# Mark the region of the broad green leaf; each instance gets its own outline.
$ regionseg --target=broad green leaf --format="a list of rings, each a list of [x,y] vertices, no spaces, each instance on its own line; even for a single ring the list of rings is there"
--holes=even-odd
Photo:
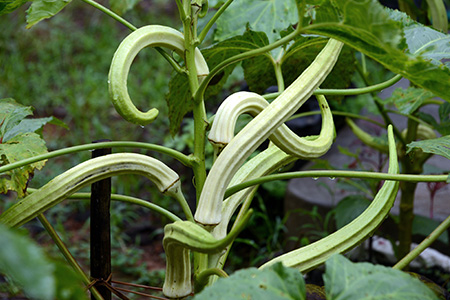
[[[439,300],[447,300],[448,298],[449,292],[444,287],[437,284],[428,278],[420,274],[412,272],[408,272],[409,275],[420,280],[422,282],[431,290],[435,293]]]
[[[437,121],[434,116],[431,115],[423,112],[419,111],[417,115],[423,120],[428,123],[432,125],[440,134],[444,136],[446,135],[450,135],[450,103],[446,102],[440,105],[438,110],[439,114],[440,122]]]
[[[346,197],[339,202],[334,210],[335,212],[335,217],[337,229],[339,229],[343,227],[355,219],[370,205],[371,201],[362,195],[351,195]]]
[[[170,132],[173,136],[177,133],[184,115],[192,110],[193,106],[193,101],[190,90],[187,76],[184,74],[175,74],[171,79],[169,83],[169,91],[166,95],[166,102],[169,109]],[[234,37],[216,44],[209,48],[202,50],[202,54],[206,60],[210,70],[226,59],[246,51],[258,48],[260,44],[260,41],[264,39],[264,33],[248,31],[242,35]],[[223,86],[237,64],[232,64],[224,69],[212,79],[205,93],[206,100],[220,92]]]
[[[25,133],[11,138],[8,142],[0,144],[0,166],[1,166],[48,152],[44,141],[37,133]],[[16,191],[19,197],[23,197],[29,180],[32,178],[35,169],[41,170],[46,161],[41,161],[26,166],[2,173],[0,177],[0,193],[5,193],[10,190]]]
[[[237,271],[228,278],[221,278],[213,285],[206,288],[200,293],[193,298],[194,300],[213,299],[217,300],[240,299],[282,300],[284,299],[297,300],[306,299],[306,292],[304,280],[301,273],[294,269],[285,267],[280,263],[262,270],[253,268]]]
[[[39,22],[45,19],[52,17],[62,10],[65,6],[71,2],[71,0],[33,0],[32,4],[27,11],[27,15],[26,20],[27,20],[27,24],[26,28],[30,28]]]
[[[15,10],[27,2],[29,1],[27,0],[0,0],[0,16],[11,12]]]
[[[0,99],[0,166],[13,163],[17,161],[48,152],[44,141],[39,134],[33,133],[39,130],[47,123],[51,123],[62,126],[66,126],[64,123],[52,117],[36,119],[26,119],[24,118],[32,114],[32,107],[22,105],[18,103],[13,99]],[[45,161],[41,161],[3,173],[0,177],[0,193],[5,193],[10,190],[17,192],[19,197],[23,197],[27,186],[28,182],[32,177],[35,169],[40,169],[45,165]]]
[[[259,32],[248,30],[242,35],[236,36],[227,40],[217,43],[213,47],[205,49],[202,52],[211,70],[212,69],[224,60],[244,52],[259,48],[267,44],[267,37],[264,32]],[[222,70],[222,72],[215,76],[210,84],[209,88],[206,93],[206,98],[219,93],[223,85],[226,81],[236,65],[234,64]],[[268,57],[270,54],[265,54],[260,56]],[[247,69],[250,66],[246,65]],[[243,65],[245,63],[244,59]]]
[[[424,58],[428,60],[432,63],[436,65],[442,64],[442,59],[450,59],[450,35],[442,33],[431,28],[419,25],[414,25],[416,26],[411,26],[405,29],[405,36],[408,46],[410,52],[416,54],[420,55]]]
[[[393,92],[391,96],[383,101],[386,105],[391,103],[395,105],[399,112],[406,114],[411,114],[415,112],[419,108],[420,108],[424,101],[434,97],[434,94],[421,88],[410,87],[406,89],[398,88]]]
[[[166,95],[165,99],[168,107],[168,115],[170,122],[170,132],[172,136],[176,135],[180,127],[184,115],[193,110],[193,101],[190,90],[188,78],[186,74],[177,73],[169,80],[169,91]]]
[[[67,126],[61,121],[53,117],[49,117],[45,118],[29,119],[24,119],[18,124],[7,131],[3,137],[3,142],[7,142],[11,138],[18,135],[31,132],[35,132],[41,129],[45,125],[49,123],[61,126],[67,128]]]
[[[269,53],[265,53],[265,54],[254,57],[247,59],[242,62],[242,66],[244,71],[244,77],[248,85],[250,90],[260,94],[264,93],[267,88],[272,85],[277,85],[274,69],[275,61]],[[255,47],[263,47],[269,44],[269,41],[266,35],[262,32],[255,33],[251,37]]]
[[[442,156],[450,160],[450,135],[445,136],[438,138],[412,142],[407,145],[407,154],[415,148],[419,148],[424,152],[438,155]]]
[[[254,31],[262,31],[266,34],[270,42],[273,42],[280,37],[281,31],[298,22],[297,12],[295,0],[285,0],[281,1],[267,0],[242,0],[238,1],[234,1],[217,21],[217,28],[213,37],[219,42],[237,35],[243,34],[247,27]]]
[[[66,300],[88,300],[79,276],[65,264],[49,260],[41,249],[33,241],[14,230],[6,227],[0,224],[0,256],[0,272],[6,275],[13,280],[15,284],[22,288],[25,294],[32,299],[42,299],[47,300],[51,299]]]
[[[428,58],[408,53],[406,43],[403,37],[403,24],[391,18],[389,11],[385,9],[376,0],[344,0],[340,1],[324,0],[319,5],[314,0],[315,9],[310,18],[305,18],[304,27],[305,32],[323,35],[338,39],[375,60],[394,72],[400,74],[419,86],[433,92],[438,96],[450,102],[450,70],[442,64],[438,65],[431,63]]]
[[[320,51],[325,45],[328,40],[320,37],[307,37],[299,36],[295,41],[287,50],[286,53],[281,60],[285,84],[287,86],[291,84],[312,62]],[[350,47],[344,47],[335,66],[329,75],[321,85],[321,88],[340,89],[349,87],[353,75],[356,68],[354,52]],[[327,100],[337,100],[343,97],[329,96]]]
[[[449,135],[450,133],[450,103],[446,102],[439,106],[439,111],[438,109],[440,119],[440,123],[435,127],[438,132],[443,135]]]
[[[33,110],[32,107],[22,105],[18,103],[13,99],[9,98],[0,99],[0,143],[5,139],[5,135],[7,131],[19,124],[21,120],[30,115],[31,115]]]
[[[34,299],[54,299],[55,295],[55,290],[56,284],[53,276],[54,268],[47,259],[41,249],[26,237],[2,225],[0,225],[0,256],[0,273],[6,274],[13,279],[15,283],[22,287],[25,293],[30,297]]]
[[[341,255],[333,255],[326,263],[326,271],[323,277],[328,300],[344,300],[393,299],[424,300],[433,300],[438,298],[427,286],[417,279],[404,272],[383,266],[375,265],[368,263],[353,263]]]
[[[109,0],[110,6],[113,11],[120,15],[122,15],[128,11],[134,8],[141,0]]]

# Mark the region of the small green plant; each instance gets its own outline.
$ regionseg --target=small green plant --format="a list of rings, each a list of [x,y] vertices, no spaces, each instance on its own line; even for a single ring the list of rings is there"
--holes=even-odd
[[[152,108],[145,112],[137,108],[128,91],[129,73],[134,60],[143,48],[154,47],[174,70],[166,97],[170,133],[176,135],[186,114],[193,113],[193,150],[189,153],[146,142],[107,142],[75,146],[43,154],[29,153],[27,158],[19,161],[5,160],[5,143],[0,144],[1,172],[8,176],[14,171],[24,178],[30,178],[23,168],[39,168],[35,164],[49,158],[81,151],[109,147],[129,147],[154,151],[163,156],[171,157],[192,170],[196,209],[192,211],[183,192],[180,177],[174,170],[160,159],[137,153],[117,153],[91,159],[66,171],[35,191],[27,191],[26,181],[5,189],[23,193],[16,203],[0,214],[0,223],[10,227],[19,227],[37,216],[97,300],[102,298],[42,214],[68,198],[82,198],[78,190],[96,181],[116,175],[135,174],[148,178],[162,194],[178,204],[185,216],[179,217],[169,210],[143,200],[123,195],[114,195],[111,199],[148,207],[171,221],[164,227],[163,244],[166,256],[166,271],[162,292],[168,298],[178,299],[202,292],[208,286],[213,286],[219,277],[228,277],[223,269],[231,246],[246,225],[253,211],[250,207],[258,184],[282,178],[309,177],[353,177],[385,180],[368,207],[355,219],[335,232],[304,247],[280,255],[259,266],[264,270],[275,270],[283,280],[291,281],[289,274],[301,278],[297,271],[281,269],[280,263],[304,273],[330,260],[329,264],[342,263],[333,255],[345,252],[359,244],[376,230],[389,213],[400,185],[424,181],[446,181],[448,175],[420,175],[415,162],[411,163],[407,155],[414,147],[428,153],[427,144],[411,143],[418,137],[447,145],[446,136],[436,141],[434,131],[412,116],[405,135],[390,124],[386,109],[379,109],[387,130],[387,143],[374,139],[349,123],[362,140],[389,154],[388,173],[329,170],[318,170],[270,175],[296,160],[321,157],[331,147],[335,134],[333,113],[326,97],[374,93],[392,85],[404,76],[413,82],[422,94],[426,90],[449,101],[450,70],[442,60],[449,58],[448,35],[410,20],[405,14],[387,9],[375,1],[239,1],[175,0],[183,31],[171,27],[152,24],[137,28],[111,10],[91,0],[82,0],[118,21],[132,31],[120,44],[113,56],[107,80],[110,99],[118,113],[137,128],[148,126],[159,116],[159,109]],[[300,137],[284,124],[313,94],[317,100],[322,118],[320,135]],[[207,117],[205,102],[211,97],[218,94],[239,61],[251,91],[240,91],[232,94],[223,101],[212,120]],[[385,82],[352,89],[348,88],[356,64],[365,75],[365,55],[397,74]],[[27,13],[28,27],[56,14],[71,1],[34,0]],[[402,269],[449,226],[448,219],[438,227],[428,239],[395,266]],[[9,13],[27,1],[12,0],[0,5],[0,14]],[[401,97],[413,111],[431,98]],[[254,118],[235,134],[235,126],[240,114],[250,114]],[[216,26],[213,43],[203,49],[212,26]],[[442,16],[432,9],[433,22],[445,27]],[[2,116],[1,125],[17,117],[15,110]],[[262,91],[275,84],[278,88],[278,93],[261,95]],[[388,282],[380,274],[372,280],[388,287]],[[268,138],[271,142],[268,147],[250,157]],[[118,1],[110,1],[113,9],[126,10]],[[2,125],[2,140],[13,129]],[[421,164],[428,155],[417,152],[416,157]],[[205,146],[208,139],[215,151],[208,154]],[[212,167],[207,169],[207,155],[212,154]],[[362,53],[360,62],[355,60],[354,51]],[[424,299],[434,299],[431,292],[425,292]],[[399,156],[403,165],[403,174],[399,174]],[[448,104],[433,99],[445,110]],[[329,295],[333,295],[334,281],[329,288]],[[276,284],[270,279],[268,284],[272,289]],[[339,112],[350,118],[354,114]],[[400,219],[400,224],[408,224],[407,220]],[[377,293],[369,288],[366,293]]]

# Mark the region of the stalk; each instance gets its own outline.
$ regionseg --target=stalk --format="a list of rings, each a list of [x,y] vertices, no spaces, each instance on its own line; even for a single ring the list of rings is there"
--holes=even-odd
[[[196,27],[197,21],[193,22],[192,18],[197,18],[196,14],[192,14],[190,0],[183,0],[183,9],[185,14],[182,20],[183,24],[185,44],[185,60],[190,91],[193,96],[194,104],[193,110],[194,128],[194,147],[192,168],[194,175],[194,181],[196,193],[196,198],[199,199],[206,179],[205,153],[206,131],[208,121],[206,116],[206,112],[204,104],[204,93],[197,94],[200,84],[195,62],[194,50],[197,45],[196,36]],[[207,254],[194,252],[194,277],[201,272],[208,268],[208,258]],[[204,81],[203,75],[201,81]]]
[[[154,144],[129,141],[116,141],[114,142],[106,142],[96,143],[74,146],[52,151],[50,152],[35,156],[5,165],[0,167],[0,174],[20,167],[40,161],[65,155],[85,151],[91,151],[97,149],[108,147],[114,148],[118,147],[137,148],[154,151],[168,155],[176,159],[186,166],[190,167],[193,163],[192,158],[178,151],[162,146]]]
[[[194,121],[194,151],[193,156],[194,158],[192,167],[193,169],[197,198],[199,197],[206,177],[205,156],[205,147],[207,122],[206,112],[203,99],[203,93],[198,98],[194,98],[194,105],[193,109]],[[190,1],[183,1],[185,16],[183,20],[183,24],[185,44],[185,59],[190,90],[192,95],[195,95],[199,87],[199,79],[197,69],[195,63],[196,33],[196,23],[192,20],[197,17],[191,11]]]
[[[81,0],[88,4],[101,11],[107,15],[114,19],[132,31],[134,31],[138,28],[123,18],[104,6],[97,2],[92,0]],[[182,72],[181,68],[179,67],[177,62],[167,53],[161,48],[159,47],[155,47],[155,48],[169,63],[178,73]]]
[[[401,192],[399,219],[399,245],[397,257],[400,260],[410,252],[412,241],[412,227],[414,216],[414,197],[417,184],[416,182],[402,182],[400,186]],[[401,159],[402,168],[404,172],[412,174],[420,174],[422,171],[423,162],[417,160],[413,160],[409,155],[405,155]],[[407,134],[405,140],[406,144],[416,139],[417,133],[418,123],[412,119],[408,119],[407,128]]]
[[[438,239],[440,235],[450,227],[450,215],[426,238],[413,250],[410,252],[403,258],[392,267],[395,269],[402,269],[408,266],[410,262],[422,253],[426,248],[430,247],[433,242]]]
[[[53,227],[49,222],[46,217],[42,214],[37,217],[56,245],[69,264],[73,269],[79,275],[83,281],[87,286],[91,284],[88,276],[84,272],[81,267],[72,255]],[[89,289],[91,292],[93,297],[98,300],[103,300],[103,298],[96,288],[92,285]]]
[[[373,172],[361,171],[330,170],[311,170],[309,171],[303,171],[289,172],[258,177],[258,178],[245,181],[239,184],[233,185],[226,190],[224,197],[227,198],[236,193],[251,186],[258,185],[268,182],[278,180],[287,180],[295,178],[317,178],[321,177],[336,178],[338,177],[343,178],[352,178],[367,179],[384,180],[403,181],[419,183],[420,182],[447,182],[450,174],[436,175],[401,174],[394,174]]]

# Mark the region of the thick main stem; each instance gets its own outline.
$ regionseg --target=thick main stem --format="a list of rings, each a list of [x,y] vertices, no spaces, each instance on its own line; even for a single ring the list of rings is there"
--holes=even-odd
[[[193,99],[194,105],[193,109],[194,119],[194,160],[193,164],[194,180],[198,200],[206,178],[205,157],[205,140],[207,124],[206,112],[203,99],[203,94],[198,97]],[[185,43],[185,59],[190,90],[192,95],[195,95],[199,87],[199,79],[196,67],[195,62],[196,32],[197,29],[193,20],[196,16],[191,15],[191,10],[190,1],[184,1],[185,20],[184,18],[183,24]]]
[[[399,223],[399,245],[397,257],[399,260],[410,252],[412,240],[412,226],[414,218],[414,197],[417,183],[413,182],[402,182],[400,186],[401,191]],[[404,155],[401,161],[403,173],[414,174],[420,174],[422,171],[422,163],[419,164],[417,160],[412,160],[410,156]],[[412,119],[408,119],[406,142],[408,143],[415,140],[416,138],[418,123]]]
[[[198,16],[193,15],[189,0],[183,0],[184,19],[182,19],[184,32],[185,44],[185,60],[190,90],[193,96],[194,138],[193,162],[192,167],[194,174],[194,182],[195,184],[197,203],[206,179],[205,154],[205,143],[207,123],[206,112],[203,99],[203,93],[196,95],[199,88],[199,78],[195,63],[195,48],[197,44],[196,22],[192,20]],[[194,277],[208,267],[208,258],[206,254],[194,253]]]

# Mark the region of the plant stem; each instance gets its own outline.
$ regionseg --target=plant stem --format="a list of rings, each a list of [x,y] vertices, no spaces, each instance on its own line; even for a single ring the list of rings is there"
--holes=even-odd
[[[289,172],[264,176],[254,179],[246,181],[228,188],[226,191],[224,198],[226,198],[239,191],[249,187],[271,181],[280,180],[284,180],[296,178],[307,178],[305,177],[314,178],[324,177],[335,178],[341,177],[350,178],[358,178],[382,180],[406,181],[411,182],[445,182],[449,179],[449,174],[443,175],[427,175],[405,174],[391,174],[378,172],[356,171],[334,170],[311,170],[309,171],[305,171]]]
[[[194,179],[197,197],[197,200],[199,198],[206,178],[205,155],[206,129],[208,123],[203,98],[203,94],[201,94],[193,98],[194,105],[193,109],[194,127],[194,151],[193,156],[194,158],[192,166],[194,174]],[[196,35],[194,32],[196,31],[196,22],[192,21],[198,16],[192,16],[190,2],[185,0],[183,3],[186,16],[183,20],[183,24],[185,39],[185,60],[190,90],[193,96],[197,93],[199,86],[199,81],[195,61],[195,49],[197,42],[195,39]]]
[[[399,81],[402,77],[401,75],[397,75],[384,82],[369,86],[361,88],[343,89],[318,89],[314,91],[313,95],[326,95],[324,96],[333,95],[348,96],[353,95],[357,95],[375,92],[382,90],[394,84]],[[273,93],[264,95],[264,98],[269,99],[273,99],[277,97],[281,93]]]
[[[43,214],[39,214],[38,218],[41,223],[67,261],[74,270],[75,272],[79,274],[85,284],[88,285],[91,283],[88,276],[84,272],[81,267],[71,254],[66,246],[52,226]],[[90,290],[95,299],[100,300],[104,299],[93,285]]]
[[[402,182],[400,185],[401,192],[399,218],[399,244],[397,256],[397,259],[401,259],[410,252],[412,240],[412,227],[414,216],[414,198],[417,182]],[[422,171],[422,164],[418,164],[416,160],[412,160],[410,156],[404,155],[401,160],[403,172],[413,174],[420,174]],[[414,120],[408,118],[407,133],[405,140],[406,144],[415,140],[417,131],[418,123]]]
[[[219,9],[214,15],[208,22],[205,26],[201,32],[198,37],[199,42],[201,43],[205,38],[211,28],[215,23],[216,21],[222,14],[226,9],[233,1],[234,0],[227,0]],[[180,0],[176,0],[178,1]]]
[[[348,112],[340,111],[331,111],[333,115],[339,116],[343,116],[348,117],[354,119],[360,119],[371,123],[383,128],[385,128],[385,124],[376,121],[368,117]],[[319,111],[312,111],[296,114],[289,118],[288,121],[294,119],[308,116],[321,114],[322,113],[318,110]]]
[[[206,114],[204,103],[204,91],[198,94],[199,82],[195,61],[195,48],[199,42],[196,39],[196,20],[197,16],[191,14],[191,9],[190,0],[183,0],[183,8],[186,15],[182,20],[183,24],[185,43],[185,53],[184,57],[188,76],[190,91],[193,96],[194,139],[194,147],[192,169],[194,173],[194,180],[197,202],[200,197],[206,177],[205,154],[206,130],[208,124]],[[194,253],[194,278],[204,270],[208,268],[208,254]]]
[[[279,60],[273,62],[275,74],[276,76],[278,91],[279,93],[283,92],[285,89],[285,85],[281,67],[281,64]]]
[[[104,6],[92,0],[81,0],[88,4],[92,6],[106,14],[122,24],[132,31],[135,31],[137,28],[129,22],[112,11]],[[182,70],[176,61],[167,53],[161,48],[159,47],[155,47],[155,48],[169,63],[175,70],[177,72],[181,74]]]
[[[378,96],[374,93],[376,92],[372,92],[373,100],[376,106],[386,125],[386,126],[390,124],[394,125],[394,124],[389,116],[386,111],[384,107],[380,102]],[[361,67],[357,63],[357,70],[366,85],[371,86],[371,83],[370,83],[366,73],[365,74]],[[394,135],[402,144],[406,145],[405,141],[403,137],[396,126],[393,126]],[[393,77],[395,78],[398,76],[402,77],[398,75],[397,75]],[[392,83],[393,84],[396,82]]]
[[[215,275],[222,278],[226,278],[229,277],[227,273],[223,270],[219,268],[210,268],[208,269],[207,269],[198,274],[196,279],[199,285],[202,286],[206,286],[210,280],[211,276],[213,276]]]
[[[183,6],[181,2],[181,0],[176,0],[176,2],[180,16],[180,19],[183,21],[186,17],[186,12],[184,10]]]
[[[430,247],[433,242],[443,233],[450,227],[450,215],[437,227],[433,231],[429,236],[424,239],[421,243],[398,262],[391,268],[398,269],[402,269],[408,266],[411,261],[417,257],[427,248]]]
[[[243,60],[252,57],[262,54],[266,53],[283,45],[287,43],[293,39],[300,34],[300,30],[298,28],[294,31],[273,43],[260,48],[247,51],[236,55],[224,60],[212,69],[202,82],[199,87],[194,97],[195,99],[199,95],[203,95],[211,79],[226,67],[232,64]]]
[[[159,206],[148,201],[129,196],[122,195],[116,194],[111,194],[111,200],[116,201],[138,205],[149,209],[167,218],[171,222],[181,221],[182,219],[177,216],[171,212]],[[77,200],[75,199],[84,200],[90,200],[91,193],[75,193],[66,198],[68,199]],[[28,188],[27,191],[32,192],[36,191],[36,189]]]
[[[91,0],[81,0],[88,4],[92,6],[106,14],[122,24],[128,28],[133,31],[137,29],[136,27],[129,22],[112,11],[99,3],[95,1]]]
[[[193,159],[184,154],[173,149],[158,145],[154,144],[138,142],[126,141],[117,141],[113,142],[109,142],[95,143],[75,146],[53,151],[25,159],[9,164],[0,167],[0,174],[7,171],[33,163],[44,160],[60,156],[74,153],[84,151],[90,151],[101,148],[109,147],[113,148],[118,147],[127,147],[145,149],[155,151],[161,153],[166,154],[176,159],[186,166],[190,167],[193,163]]]
[[[398,111],[394,110],[387,109],[386,112],[396,114],[405,117],[423,125],[431,128],[434,129],[433,125],[430,124],[424,121],[413,115],[409,114],[402,113]]]

